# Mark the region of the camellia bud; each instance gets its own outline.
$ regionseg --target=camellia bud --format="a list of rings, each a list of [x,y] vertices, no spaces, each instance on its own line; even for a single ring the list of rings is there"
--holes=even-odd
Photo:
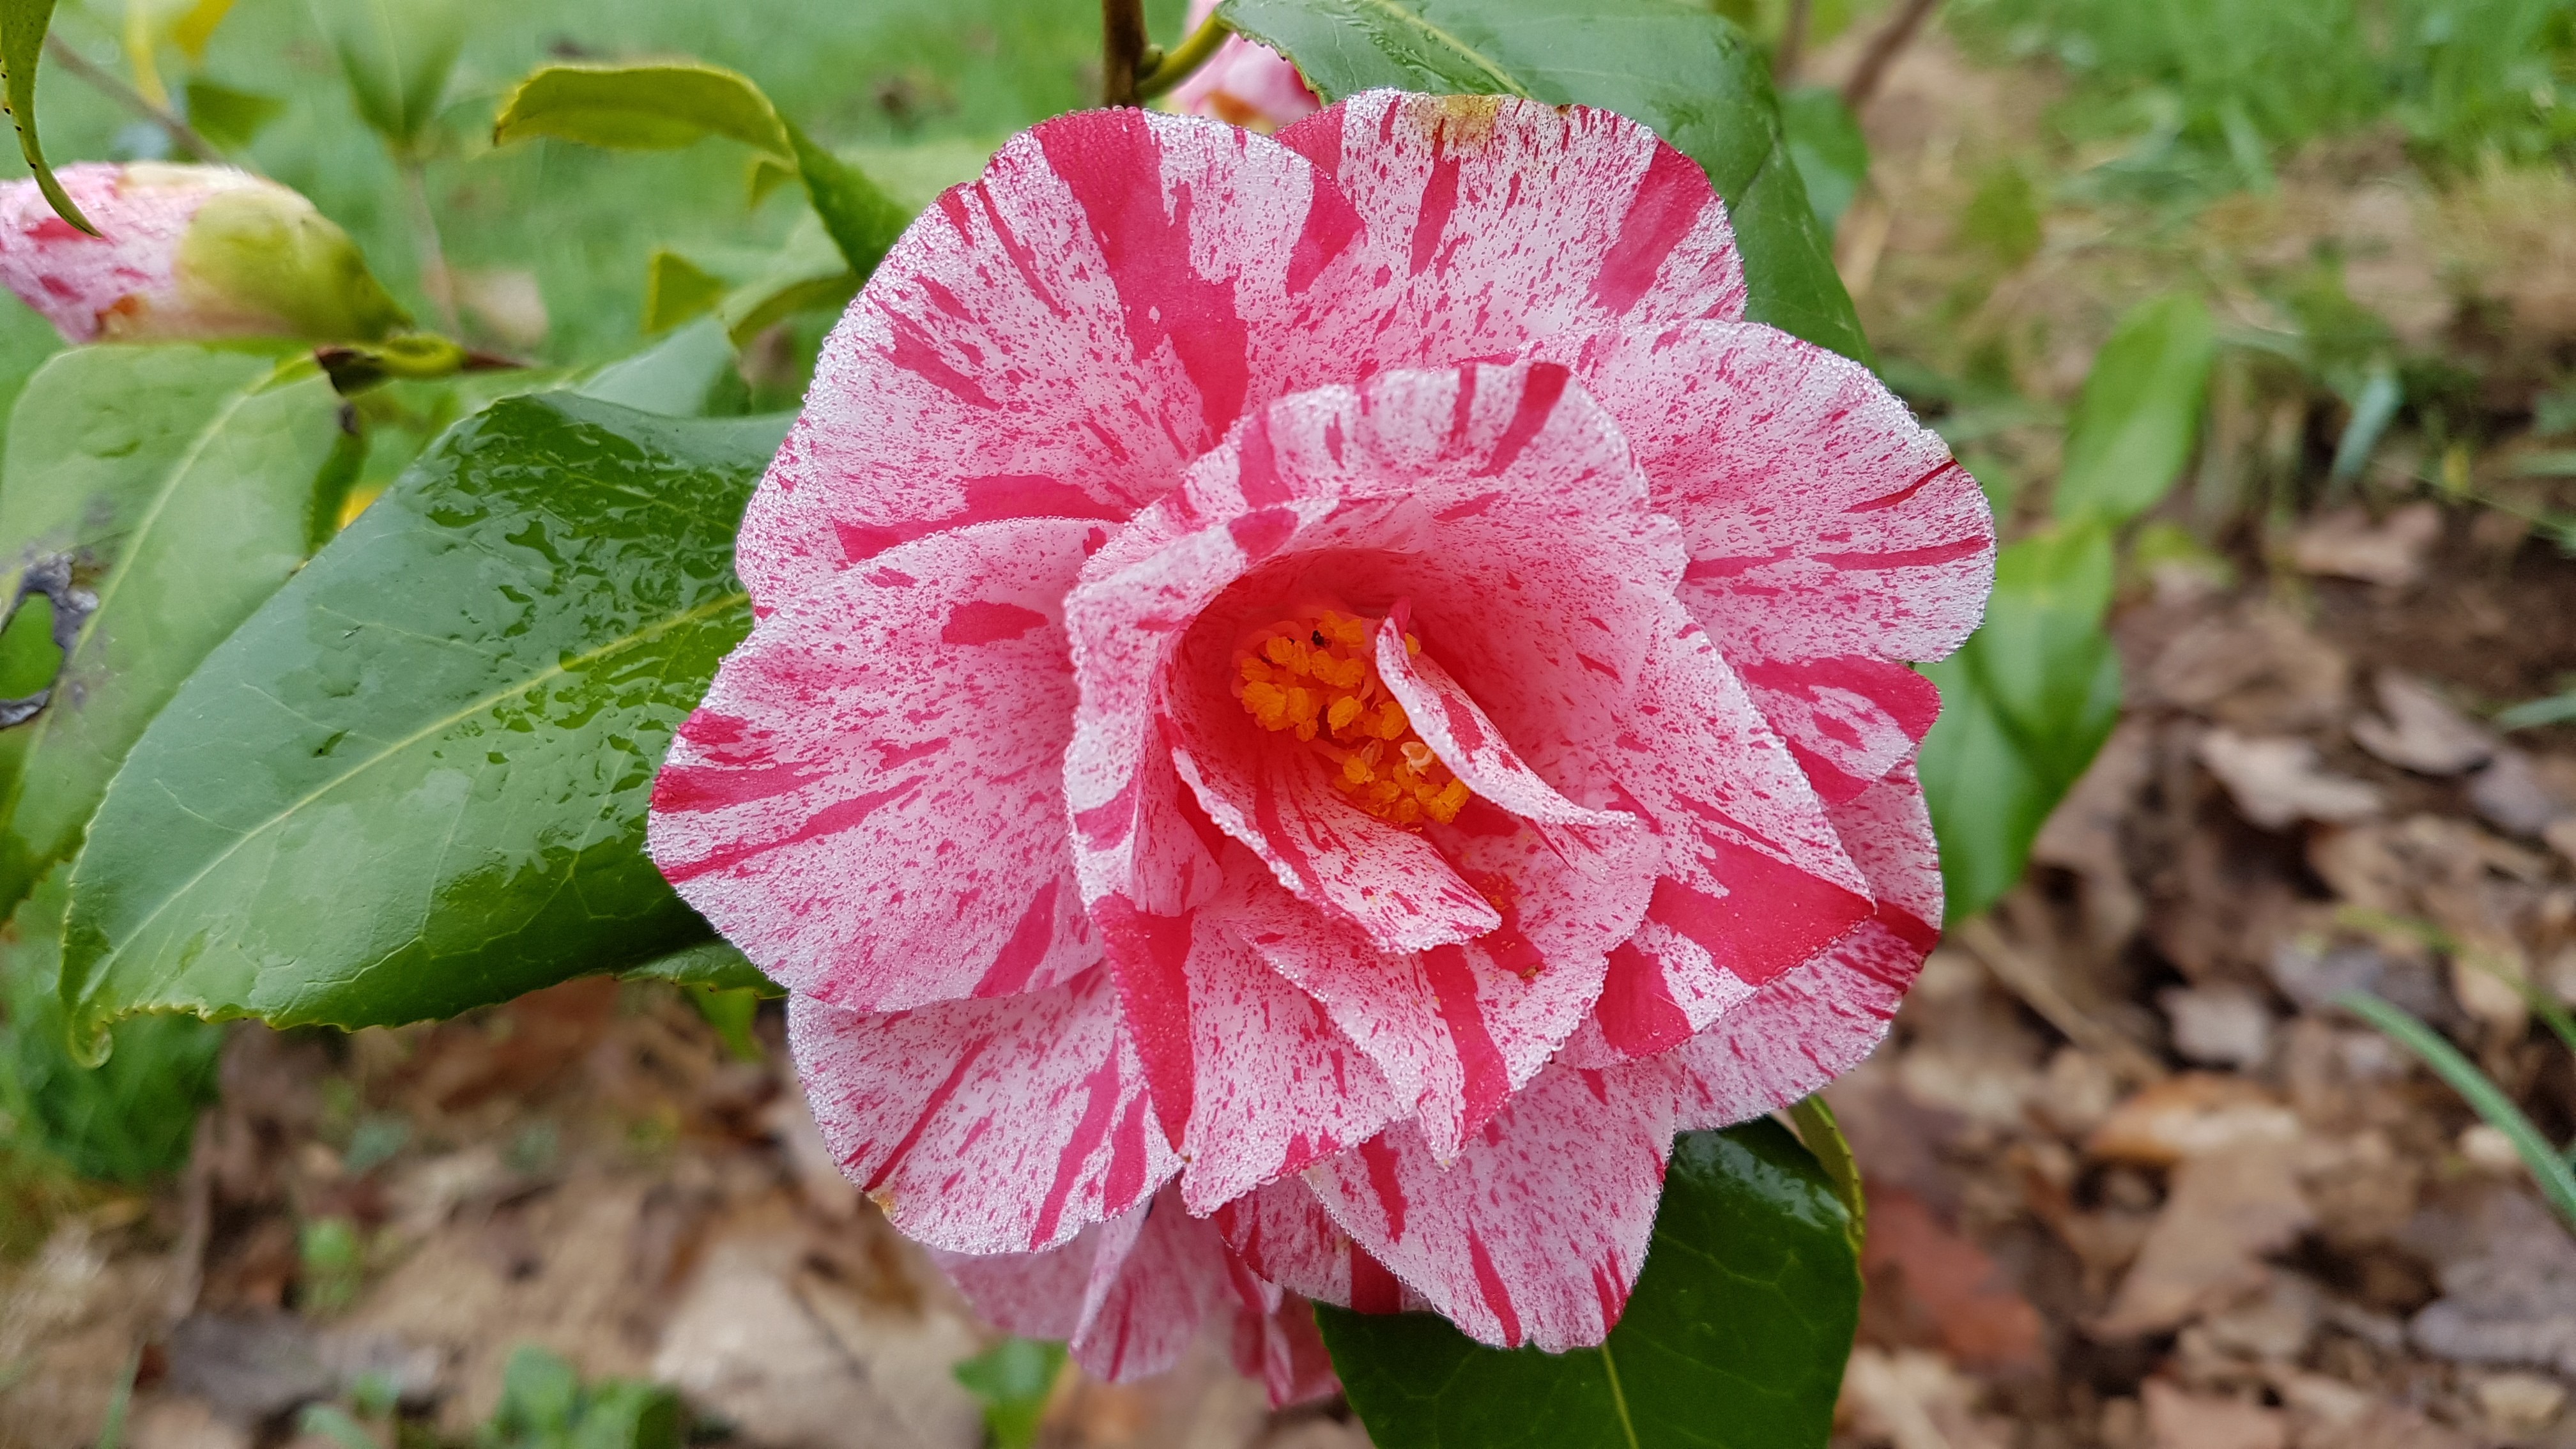
[[[1275,51],[1238,35],[1229,37],[1212,58],[1171,92],[1170,109],[1182,114],[1212,117],[1268,134],[1319,110],[1321,103],[1294,64]],[[1214,12],[1219,0],[1193,0],[1188,23],[1194,30]]]
[[[104,234],[88,236],[56,215],[31,180],[0,186],[0,281],[52,322],[69,342],[183,340],[231,336],[287,336],[326,341],[373,340],[409,323],[410,318],[370,273],[354,241],[298,192],[233,168],[155,163],[83,163],[57,173],[79,207]]]

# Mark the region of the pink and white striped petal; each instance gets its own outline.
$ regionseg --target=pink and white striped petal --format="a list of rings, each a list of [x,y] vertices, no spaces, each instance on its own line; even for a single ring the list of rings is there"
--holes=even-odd
[[[1218,1209],[1211,1219],[1231,1249],[1252,1272],[1292,1293],[1368,1313],[1417,1311],[1430,1306],[1342,1230],[1324,1210],[1305,1177],[1289,1177],[1273,1182]]]
[[[1652,485],[1654,506],[1679,522],[1691,557],[1682,600],[1738,661],[1791,661],[1863,656],[1898,662],[1945,658],[1977,626],[1993,579],[1994,529],[1983,493],[1942,442],[1862,365],[1763,325],[1702,324],[1625,335],[1604,346],[1558,337],[1533,351],[1569,363],[1618,423]]]
[[[739,566],[759,611],[772,610],[829,574],[926,533],[1007,517],[1047,515],[1120,522],[1169,489],[1189,460],[1215,443],[1245,410],[1297,389],[1348,379],[1382,306],[1360,261],[1360,219],[1310,164],[1278,144],[1217,121],[1122,109],[1061,115],[1011,140],[976,183],[951,189],[898,240],[825,345],[804,410],[745,516]]]
[[[876,1015],[846,1012],[801,995],[790,996],[789,1043],[822,1133],[848,1176],[875,1199],[898,1230],[930,1246],[974,1254],[1039,1251],[1063,1244],[1086,1226],[1138,1206],[1182,1166],[1155,1122],[1142,1063],[1120,1020],[1117,994],[1104,969],[1046,991]]]
[[[1237,1307],[1233,1353],[1239,1373],[1263,1381],[1273,1410],[1328,1398],[1342,1387],[1316,1323],[1311,1302],[1293,1294],[1267,1310],[1244,1306]]]
[[[1695,944],[1718,967],[1754,987],[1805,961],[1871,915],[1869,885],[1842,845],[1826,806],[1705,632],[1670,605],[1671,622],[1614,741],[1624,783],[1638,811],[1653,823],[1664,844],[1663,870],[1646,918]],[[1723,1001],[1723,988],[1689,978],[1692,966],[1677,957],[1663,961],[1675,1002]],[[1633,943],[1651,955],[1657,938]]]
[[[1841,834],[1870,877],[1880,903],[1875,917],[1833,948],[1774,981],[1666,1057],[1681,1084],[1678,1112],[1683,1130],[1722,1127],[1779,1109],[1819,1089],[1866,1057],[1883,1038],[1899,1004],[1938,938],[1943,903],[1936,848],[1919,786],[1909,764],[1834,811]]]
[[[1238,917],[1223,903],[1142,933],[1131,948],[1112,949],[1127,1019],[1140,1047],[1164,1126],[1185,1160],[1180,1199],[1199,1216],[1267,1182],[1363,1141],[1399,1114],[1400,1104],[1370,1059],[1342,1036],[1316,1002],[1273,970],[1238,934]]]
[[[1638,124],[1609,111],[1498,97],[1424,96],[1382,90],[1362,93],[1282,131],[1278,137],[1334,178],[1364,219],[1374,259],[1400,279],[1401,297],[1370,358],[1378,368],[1417,366],[1512,353],[1534,338],[1742,317],[1746,286],[1723,208],[1700,167]]]
[[[1350,926],[1321,919],[1285,892],[1264,882],[1246,893],[1238,928],[1247,942],[1279,973],[1322,1003],[1335,1025],[1377,1065],[1398,1102],[1413,1116],[1438,1157],[1449,1158],[1537,1073],[1562,1041],[1580,1024],[1601,987],[1603,959],[1574,950],[1549,959],[1519,930],[1417,953],[1388,953]]]
[[[1401,1126],[1309,1172],[1307,1179],[1334,1222],[1473,1338],[1500,1347],[1533,1344],[1552,1353],[1599,1344],[1619,1318],[1645,1257],[1674,1130],[1672,1079],[1659,1063],[1643,1063],[1599,1073],[1553,1066],[1524,1089],[1455,1162],[1441,1166],[1415,1131]]]
[[[1524,820],[1548,825],[1577,825],[1621,830],[1638,828],[1642,822],[1624,812],[1590,809],[1571,802],[1527,765],[1485,712],[1436,658],[1407,649],[1410,601],[1401,601],[1377,629],[1374,659],[1382,682],[1404,710],[1425,745],[1480,798]]]
[[[1152,1199],[1107,1222],[1095,1223],[1058,1248],[1042,1252],[972,1255],[933,1250],[934,1259],[986,1324],[1012,1335],[1065,1340],[1077,1362],[1104,1382],[1126,1382],[1163,1372],[1179,1359],[1208,1313],[1230,1298],[1232,1257],[1213,1228],[1182,1210],[1175,1192],[1168,1186]]]
[[[1804,770],[1820,796],[1830,803],[1852,799],[1912,756],[1938,716],[1941,700],[1931,681],[1908,667],[1861,654],[1823,659],[1748,662],[1738,666],[1750,694]]]
[[[766,620],[727,658],[700,709],[682,726],[654,787],[647,840],[654,859],[683,896],[770,976],[796,991],[850,1010],[894,1010],[947,999],[1046,989],[1100,959],[1070,873],[1059,773],[1076,697],[1059,610],[1081,562],[1085,524],[1028,518],[937,535],[891,550],[867,568],[838,575]]]

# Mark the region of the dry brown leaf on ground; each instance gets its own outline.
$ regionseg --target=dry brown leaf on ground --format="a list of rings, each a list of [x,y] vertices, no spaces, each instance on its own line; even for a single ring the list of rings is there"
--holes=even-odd
[[[2382,715],[2361,715],[2350,728],[2355,742],[2378,758],[2405,769],[2432,776],[2454,776],[2489,761],[2500,747],[2494,732],[2466,717],[2417,677],[2385,668],[2374,677],[2375,691]]]
[[[2251,1070],[2260,1066],[2269,1054],[2274,1017],[2262,994],[2241,985],[2222,983],[2190,988],[2171,988],[2158,994],[2157,1000],[2167,1016],[2175,1052],[2194,1063]]]
[[[2384,795],[2375,785],[2325,770],[2313,741],[2287,736],[2248,736],[2218,727],[2202,736],[2196,753],[2201,762],[2219,779],[2248,821],[2267,829],[2283,830],[2303,820],[2325,823],[2350,823],[2374,817],[2385,809]]]
[[[2335,723],[2347,709],[2351,667],[2346,655],[2279,608],[2260,604],[2200,621],[2171,640],[2144,673],[2148,700],[2208,717],[2238,730],[2260,734],[2302,730]]]
[[[2246,1148],[2278,1152],[2299,1140],[2302,1128],[2295,1114],[2262,1086],[2241,1077],[2208,1073],[2183,1073],[2151,1085],[2118,1104],[2085,1144],[2089,1154],[2101,1160],[2155,1167],[2172,1166],[2194,1157]]]
[[[1939,1347],[1951,1361],[1970,1368],[2001,1372],[2028,1372],[2043,1365],[2043,1325],[2039,1314],[1990,1254],[1943,1222],[1914,1194],[1898,1189],[1873,1192],[1862,1266],[1868,1289],[1864,1304],[1865,1336],[1885,1341]]]
[[[2320,515],[2299,528],[2291,539],[2289,554],[2292,565],[2304,573],[2402,588],[2418,582],[2423,576],[2427,554],[2442,532],[2442,513],[2434,503],[2414,503],[2398,509],[2383,520],[2375,521],[2366,510],[2352,508]]]
[[[2576,1378],[2576,1238],[2532,1199],[2516,1189],[2491,1190],[2463,1221],[2426,1223],[2421,1233],[2428,1246],[2455,1254],[2438,1269],[2443,1296],[2426,1307],[2408,1324],[2408,1340],[2425,1352],[2466,1364],[2541,1367]]]
[[[2152,1449],[2287,1449],[2289,1431],[2287,1417],[2279,1411],[2234,1399],[2192,1394],[2164,1380],[2151,1378],[2142,1386],[2141,1399]]]
[[[2154,769],[2153,729],[2142,721],[2126,721],[2118,728],[2046,822],[2032,845],[2032,862],[2069,871],[2081,879],[2087,944],[2101,956],[2113,956],[2127,945],[2145,919],[2145,903],[2127,869],[2122,831]]]
[[[2510,833],[2528,838],[2541,838],[2551,825],[2576,817],[2576,760],[2508,748],[2500,751],[2491,764],[2472,778],[2469,793],[2470,802],[2484,820]]]
[[[1885,1449],[2005,1449],[2012,1442],[2008,1427],[1985,1419],[1973,1412],[1983,1389],[1937,1354],[1920,1350],[1887,1351],[1865,1346],[1855,1350],[1846,1369],[1836,1418],[1861,1445]]]
[[[2090,1329],[2098,1339],[2115,1340],[2167,1330],[2265,1285],[2267,1273],[2261,1258],[2287,1247],[2314,1221],[2285,1151],[2257,1143],[2188,1159],[2175,1168],[2166,1203],[2108,1310]]]

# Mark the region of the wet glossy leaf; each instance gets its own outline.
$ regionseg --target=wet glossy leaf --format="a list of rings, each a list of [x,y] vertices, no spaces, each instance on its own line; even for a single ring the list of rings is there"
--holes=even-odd
[[[1708,8],[1662,0],[1227,0],[1220,13],[1234,28],[1288,54],[1327,100],[1383,85],[1421,92],[1526,95],[1552,104],[1579,103],[1607,108],[1646,124],[1702,166],[1729,207],[1751,289],[1751,317],[1866,362],[1870,356],[1851,304],[1832,267],[1829,240],[1789,154],[1765,59],[1735,26]]]
[[[1767,1118],[1722,1132],[1686,1134],[1677,1142],[1646,1264],[1623,1317],[1602,1348],[1558,1355],[1484,1348],[1433,1314],[1373,1316],[1319,1306],[1318,1319],[1351,1403],[1381,1449],[1819,1449],[1826,1443],[1842,1371],[1856,1329],[1860,1284],[1845,1211],[1826,1173],[1786,1129]]]
[[[23,158],[55,212],[71,224],[96,236],[97,231],[63,190],[43,154],[36,123],[35,90],[39,61],[57,0],[0,0],[0,81],[5,81],[5,102],[18,135]]]
[[[2053,501],[2054,515],[2063,520],[2099,519],[2120,524],[2145,512],[2166,497],[2191,457],[2205,406],[2215,347],[2212,319],[2195,295],[2176,294],[2141,303],[2124,314],[2098,354],[2069,423],[2062,470]]]
[[[17,402],[0,476],[0,595],[11,598],[29,565],[68,557],[72,584],[94,595],[97,604],[61,667],[52,698],[30,721],[0,732],[0,912],[21,898],[48,864],[68,857],[128,749],[205,655],[291,576],[327,532],[360,458],[330,384],[306,362],[281,369],[275,356],[203,347],[110,347],[63,352],[38,372]],[[0,647],[0,678],[21,676],[21,655],[52,650],[34,629],[12,629]]]
[[[1821,226],[1830,238],[1869,173],[1870,159],[1867,141],[1857,119],[1831,87],[1804,87],[1782,95],[1780,102],[1789,154],[1795,162]]]
[[[634,355],[603,367],[576,390],[588,397],[666,416],[689,417],[740,413],[748,390],[737,369],[735,347],[717,318],[702,318]]]
[[[2102,625],[2113,587],[2112,551],[2106,527],[2094,524],[2023,539],[1998,552],[1996,585],[1983,626],[1956,655],[1923,669],[1940,689],[1944,710],[1920,750],[1919,767],[1941,851],[1949,920],[1959,920],[1987,908],[2019,879],[2033,841],[2051,810],[2080,777],[2117,723],[2121,685],[2118,654]]]
[[[145,735],[102,806],[74,878],[63,987],[79,1027],[154,1008],[357,1026],[444,1016],[586,972],[623,969],[708,937],[707,928],[669,890],[642,852],[646,793],[670,737],[750,618],[730,565],[732,535],[752,484],[783,435],[784,419],[678,420],[560,393],[507,399],[460,424],[210,658]]]
[[[656,980],[723,991],[748,991],[764,998],[780,998],[786,993],[749,962],[737,949],[720,939],[699,942],[625,970],[621,975],[630,980]]]

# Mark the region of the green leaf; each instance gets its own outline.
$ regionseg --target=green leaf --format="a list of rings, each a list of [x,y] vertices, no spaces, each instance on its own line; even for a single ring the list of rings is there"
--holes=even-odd
[[[2097,356],[2069,423],[2062,470],[2053,500],[2055,517],[2070,521],[2097,518],[2116,524],[2133,518],[2162,502],[2190,459],[2204,410],[2215,349],[2214,327],[2206,308],[2191,294],[2172,294],[2139,304],[2124,314]]]
[[[1820,1449],[1826,1443],[1841,1375],[1856,1331],[1860,1282],[1845,1210],[1825,1172],[1786,1129],[1767,1118],[1721,1132],[1687,1133],[1677,1142],[1645,1267],[1623,1316],[1603,1347],[1560,1355],[1484,1348],[1433,1314],[1373,1316],[1322,1306],[1317,1317],[1351,1402],[1379,1449]]]
[[[230,153],[249,146],[265,127],[285,112],[288,104],[279,97],[232,87],[199,76],[188,80],[185,87],[186,117],[190,124],[217,147]]]
[[[1867,141],[1855,116],[1843,102],[1838,91],[1829,87],[1803,87],[1781,96],[1780,106],[1787,145],[1823,230],[1830,237],[1869,174],[1870,158]]]
[[[101,807],[73,880],[63,991],[82,1030],[142,1009],[360,1026],[446,1016],[587,972],[621,970],[710,936],[642,853],[646,796],[671,734],[750,621],[730,565],[733,532],[753,484],[783,435],[784,419],[677,420],[559,393],[506,399],[456,426],[200,668],[140,741]]]
[[[38,65],[57,0],[0,0],[0,79],[5,79],[5,103],[18,135],[23,158],[49,204],[63,220],[94,236],[100,234],[64,191],[43,154],[35,117],[35,88]]]
[[[720,939],[696,943],[641,963],[620,973],[627,980],[654,980],[721,991],[749,991],[766,1000],[785,996],[785,991],[759,971],[738,949]]]
[[[30,564],[69,556],[73,583],[98,601],[62,666],[52,700],[26,724],[0,732],[0,911],[20,900],[43,869],[77,850],[86,823],[132,744],[205,655],[290,577],[328,533],[362,455],[329,382],[310,365],[249,352],[193,347],[93,347],[61,352],[39,371],[19,398],[0,470],[0,583],[12,597]],[[34,630],[11,630],[4,651],[13,656],[40,646]],[[0,677],[19,673],[15,660],[0,665]]]
[[[737,140],[792,167],[797,157],[785,123],[761,88],[737,71],[700,62],[674,61],[643,64],[577,63],[548,65],[531,72],[506,98],[495,121],[495,145],[536,137],[553,137],[608,149],[678,149],[715,134]]]
[[[526,77],[505,100],[495,123],[495,144],[546,135],[611,149],[674,149],[716,134],[742,142],[800,176],[815,212],[851,269],[862,277],[872,271],[912,216],[859,168],[817,145],[782,115],[752,80],[730,69],[690,60],[635,65],[573,64],[544,66]]]
[[[20,1142],[43,1150],[86,1178],[140,1185],[176,1173],[187,1161],[198,1113],[215,1100],[224,1029],[189,1017],[153,1016],[119,1022],[114,1029],[116,1052],[102,1067],[86,1067],[70,1057],[57,983],[69,868],[59,866],[46,874],[0,934],[0,1003],[5,1003],[5,1020],[0,1020],[0,1103],[18,1121],[12,1131]]]
[[[1987,908],[2019,879],[2032,842],[2051,811],[2090,763],[2118,721],[2121,685],[2118,654],[2102,625],[2113,587],[2113,557],[2107,528],[2093,524],[2026,538],[1998,552],[1996,585],[1982,627],[1952,658],[1923,668],[1942,694],[1943,711],[1921,748],[1919,767],[1941,852],[1949,920],[1963,919]]]
[[[645,332],[658,334],[711,310],[727,291],[725,281],[668,248],[657,248],[649,256],[642,325]]]
[[[2369,994],[2356,992],[2337,997],[2337,1004],[2358,1015],[2413,1052],[2511,1142],[2528,1167],[2546,1199],[2572,1231],[2576,1231],[2576,1169],[2492,1080],[2437,1032],[2401,1008]]]
[[[458,0],[311,0],[315,20],[334,48],[361,119],[399,153],[415,154],[443,103],[466,34],[465,17]]]
[[[1787,1114],[1803,1145],[1817,1158],[1846,1210],[1849,1236],[1856,1256],[1860,1253],[1866,1238],[1867,1209],[1862,1170],[1827,1100],[1819,1092],[1789,1106]]]
[[[980,1404],[995,1449],[1029,1449],[1036,1441],[1046,1405],[1067,1359],[1067,1349],[1062,1343],[1011,1337],[954,1366],[951,1374]]]
[[[1386,85],[1418,92],[1516,95],[1607,108],[1645,124],[1701,165],[1728,206],[1751,289],[1750,316],[1867,363],[1871,356],[1849,299],[1832,267],[1829,241],[1789,153],[1765,58],[1735,26],[1710,10],[1667,0],[1227,0],[1218,13],[1233,28],[1290,56],[1328,101]]]
[[[735,347],[718,318],[702,318],[638,354],[605,366],[577,389],[583,396],[666,416],[690,417],[740,413],[748,392],[737,368]]]

